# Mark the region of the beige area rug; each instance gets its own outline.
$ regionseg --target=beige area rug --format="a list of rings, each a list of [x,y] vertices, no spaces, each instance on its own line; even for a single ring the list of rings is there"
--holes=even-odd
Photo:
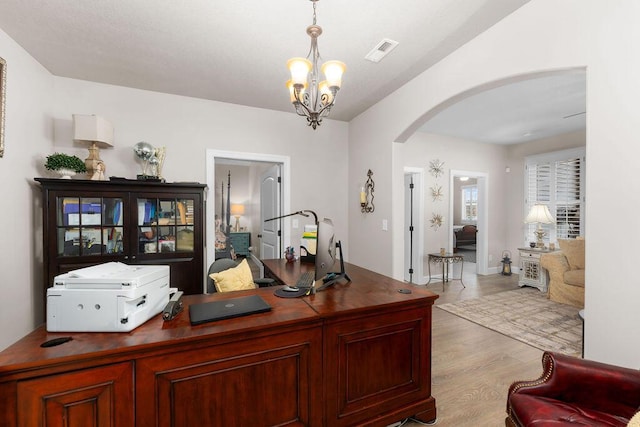
[[[530,345],[544,351],[552,351],[575,356],[580,356],[582,351],[582,321],[578,314],[579,309],[569,305],[557,303],[547,299],[545,294],[534,288],[525,287],[515,290],[502,292],[480,298],[439,305],[436,307]]]

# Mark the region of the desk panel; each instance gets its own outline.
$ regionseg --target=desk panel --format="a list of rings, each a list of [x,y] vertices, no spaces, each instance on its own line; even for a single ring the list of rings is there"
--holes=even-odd
[[[318,313],[323,323],[323,389],[326,426],[350,426],[357,425],[384,426],[411,416],[424,421],[436,419],[435,399],[431,395],[431,309],[438,296],[425,288],[395,280],[345,262],[345,269],[352,281],[336,284],[327,289],[301,298]],[[288,263],[284,260],[263,260],[265,270],[286,284],[294,284],[300,273],[314,269],[313,263]]]
[[[424,288],[394,280],[356,266],[345,264],[352,282],[337,284],[314,295],[300,298],[278,298],[272,288],[208,295],[184,296],[185,309],[173,321],[164,322],[159,314],[129,333],[47,333],[43,325],[0,353],[0,412],[7,427],[18,427],[20,419],[29,419],[31,409],[19,402],[18,390],[34,390],[29,385],[38,384],[31,401],[38,401],[52,385],[103,381],[92,373],[126,373],[113,376],[119,391],[99,407],[127,408],[123,411],[100,412],[105,424],[129,426],[134,413],[136,426],[191,426],[195,425],[256,426],[281,425],[294,426],[385,426],[411,416],[426,422],[436,418],[435,400],[431,395],[431,308],[437,296]],[[272,307],[273,311],[194,326],[190,325],[188,311],[191,304],[258,294]],[[266,260],[265,269],[285,283],[295,282],[302,271],[313,268],[313,264],[287,263],[283,260]],[[72,336],[72,340],[56,347],[41,348],[41,342],[66,335]],[[62,410],[48,414],[51,425],[64,422],[66,415]],[[77,418],[93,409],[85,405],[70,415]],[[83,397],[84,389],[73,396]]]

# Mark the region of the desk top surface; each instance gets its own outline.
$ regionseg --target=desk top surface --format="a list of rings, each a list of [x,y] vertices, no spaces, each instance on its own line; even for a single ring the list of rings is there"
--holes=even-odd
[[[283,299],[273,295],[273,289],[264,288],[253,290],[203,295],[190,295],[182,297],[184,308],[172,321],[163,321],[161,313],[153,317],[131,332],[46,332],[46,325],[42,325],[0,353],[0,376],[11,364],[13,369],[17,368],[16,364],[26,368],[33,364],[41,364],[58,359],[104,356],[119,353],[133,353],[159,347],[169,347],[182,343],[216,339],[223,340],[238,334],[249,336],[262,333],[290,328],[306,327],[319,321],[317,313],[303,301],[298,299]],[[234,298],[258,293],[273,309],[269,312],[250,315],[192,326],[189,319],[189,305],[216,300]],[[46,348],[39,347],[44,341],[69,335],[73,340],[57,346]]]
[[[191,295],[183,297],[184,309],[174,320],[164,322],[160,313],[130,332],[94,333],[68,332],[48,333],[44,324],[0,353],[0,376],[6,371],[27,370],[53,363],[117,355],[123,357],[141,352],[165,350],[179,344],[201,343],[205,340],[210,343],[275,333],[282,330],[301,329],[316,326],[326,317],[373,313],[381,307],[422,307],[432,304],[438,296],[422,287],[398,281],[347,263],[346,270],[352,281],[348,283],[338,283],[314,295],[298,298],[279,298],[274,293],[275,287],[244,291],[203,295]],[[188,305],[216,300],[234,298],[258,293],[272,308],[271,312],[262,313],[191,326],[189,319]],[[313,268],[313,264],[288,263],[284,260],[266,260],[264,264],[286,283],[294,283],[301,271]],[[45,348],[39,347],[44,341],[69,335],[72,340],[58,346]],[[412,293],[400,293],[399,289],[408,289]]]
[[[347,312],[361,313],[367,311],[374,311],[382,306],[396,305],[404,305],[412,303],[419,305],[426,303],[431,305],[439,297],[424,287],[402,282],[349,263],[345,263],[345,270],[351,281],[349,282],[342,280],[326,289],[315,294],[298,298],[304,301],[310,306],[322,317],[343,315]],[[261,260],[265,266],[285,284],[294,285],[302,272],[313,270],[315,266],[311,263],[291,262],[281,259]],[[400,293],[408,290],[412,293]],[[339,267],[332,270],[339,271]]]

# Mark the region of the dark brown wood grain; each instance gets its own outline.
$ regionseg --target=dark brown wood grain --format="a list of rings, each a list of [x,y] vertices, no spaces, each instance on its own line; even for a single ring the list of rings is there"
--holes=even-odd
[[[27,425],[59,425],[64,418],[74,425],[93,425],[112,422],[119,426],[191,426],[195,425],[256,426],[383,426],[414,415],[425,421],[435,419],[435,401],[431,394],[431,308],[437,296],[426,290],[347,264],[351,282],[339,284],[314,295],[300,298],[280,298],[274,295],[274,288],[184,297],[185,309],[175,320],[164,322],[159,315],[129,333],[47,333],[44,325],[0,353],[0,410],[8,427]],[[189,304],[259,294],[273,309],[269,312],[191,327],[188,316]],[[286,283],[309,266],[275,260],[264,263]],[[66,334],[73,340],[56,347],[42,348],[40,343]],[[398,289],[409,289],[411,293],[399,293]]]
[[[167,183],[132,180],[116,181],[68,180],[41,178],[35,178],[41,188],[43,216],[43,259],[44,272],[43,276],[44,302],[46,309],[46,289],[52,286],[55,276],[74,270],[107,262],[122,262],[127,264],[170,265],[170,285],[179,289],[186,294],[199,294],[203,292],[204,280],[204,191],[207,185],[196,183]],[[75,198],[117,198],[123,200],[122,227],[124,252],[115,254],[110,253],[67,256],[59,255],[60,247],[64,244],[60,240],[57,218],[61,207],[57,205],[57,200],[64,197]],[[134,221],[138,214],[138,207],[136,202],[138,198],[161,199],[169,200],[183,198],[194,200],[193,224],[194,250],[189,252],[143,253],[138,248],[138,223]]]

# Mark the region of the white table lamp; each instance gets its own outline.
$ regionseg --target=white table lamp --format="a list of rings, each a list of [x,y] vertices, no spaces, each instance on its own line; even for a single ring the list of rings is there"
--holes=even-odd
[[[90,143],[89,152],[89,156],[85,159],[85,163],[88,177],[92,178],[96,171],[102,172],[106,171],[106,167],[99,155],[99,148],[113,147],[113,125],[102,117],[94,115],[85,115],[73,114],[74,138],[74,142]]]
[[[546,232],[542,230],[541,224],[550,224],[555,222],[547,206],[542,204],[535,204],[531,209],[529,213],[525,219],[525,223],[538,223],[537,231],[533,231],[537,238],[536,248],[544,248],[543,236],[545,236]]]

